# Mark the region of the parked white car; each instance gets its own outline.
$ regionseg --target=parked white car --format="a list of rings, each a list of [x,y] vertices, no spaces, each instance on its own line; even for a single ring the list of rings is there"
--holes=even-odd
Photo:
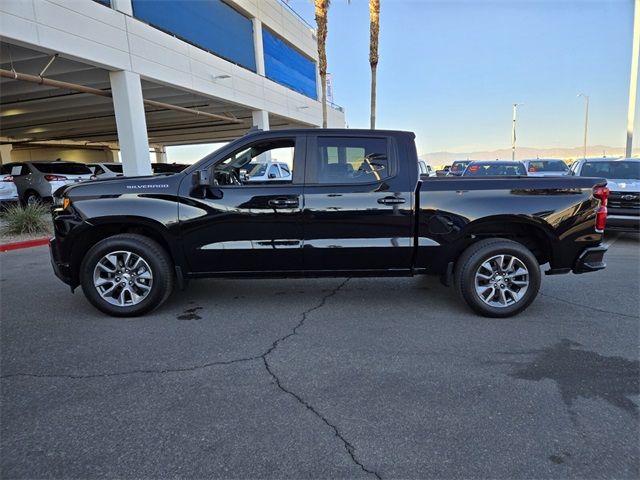
[[[289,166],[283,162],[272,162],[270,163],[256,163],[254,167],[251,170],[247,171],[247,182],[283,181],[291,181],[292,175]]]
[[[418,160],[419,172],[420,175],[426,175],[430,177],[435,177],[436,175],[435,171],[434,171],[430,165],[423,160]]]
[[[97,178],[109,178],[123,176],[123,167],[121,163],[90,163],[92,164],[87,164],[87,166]]]
[[[45,200],[51,200],[53,193],[60,187],[71,184],[91,180],[96,178],[88,167],[82,163],[59,161],[35,161],[5,164],[9,168],[18,192],[19,199],[27,205]]]
[[[2,165],[0,169],[0,204],[4,204],[8,203],[17,202],[19,197],[18,196],[17,188],[14,182],[14,179],[10,172],[10,168],[6,165]]]

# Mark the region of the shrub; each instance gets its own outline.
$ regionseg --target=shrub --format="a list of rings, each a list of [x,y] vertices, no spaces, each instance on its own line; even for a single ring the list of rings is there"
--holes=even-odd
[[[2,226],[3,233],[18,234],[35,234],[46,233],[49,231],[47,218],[44,216],[48,214],[48,208],[39,202],[31,205],[21,206],[22,205],[9,206],[2,214],[3,225]]]

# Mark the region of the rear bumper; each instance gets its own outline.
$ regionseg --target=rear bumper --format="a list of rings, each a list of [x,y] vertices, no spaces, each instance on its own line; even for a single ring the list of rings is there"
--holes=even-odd
[[[50,257],[53,270],[55,275],[62,281],[68,285],[71,285],[71,272],[70,265],[61,261],[58,243],[55,237],[50,239],[49,243]]]
[[[598,246],[594,247],[591,247],[584,249],[578,258],[572,271],[576,274],[586,273],[601,270],[605,268],[606,264],[603,259],[604,255],[607,250],[607,246]]]

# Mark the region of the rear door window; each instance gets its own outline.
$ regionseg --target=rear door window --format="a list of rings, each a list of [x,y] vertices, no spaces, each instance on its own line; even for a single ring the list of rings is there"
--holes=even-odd
[[[353,184],[379,182],[392,176],[391,163],[389,159],[388,142],[387,138],[325,137],[320,136],[317,140],[317,183],[324,184]]]

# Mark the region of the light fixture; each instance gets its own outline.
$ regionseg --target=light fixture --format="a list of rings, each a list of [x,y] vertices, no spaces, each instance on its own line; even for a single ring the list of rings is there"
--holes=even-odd
[[[5,117],[23,114],[28,112],[27,110],[18,108],[11,108],[13,109],[8,109],[0,111],[0,116]]]
[[[221,74],[219,75],[212,75],[212,80],[214,81],[231,78],[231,75],[225,74]]]
[[[304,106],[299,106],[298,105],[297,110],[302,110],[307,109],[310,107],[306,105],[302,105]]]

